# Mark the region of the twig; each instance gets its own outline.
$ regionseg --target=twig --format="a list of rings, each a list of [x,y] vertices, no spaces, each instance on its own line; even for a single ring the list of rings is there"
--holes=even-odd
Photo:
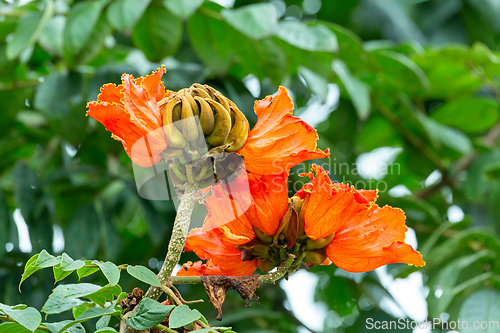
[[[172,289],[171,289],[165,285],[163,285],[161,289],[164,291],[172,302],[173,303],[178,306],[178,305],[182,305],[183,303],[179,297],[174,293]],[[209,326],[199,319],[194,321],[195,323],[204,328],[210,328],[210,326]],[[216,333],[220,333],[215,329],[211,330]]]
[[[190,301],[186,301],[182,296],[178,289],[173,285],[170,285],[170,286],[176,293],[181,301],[185,304],[203,303],[205,301],[202,299]]]
[[[157,324],[157,325],[153,327],[156,329],[161,330],[165,332],[172,333],[178,333],[178,331],[176,331],[165,326],[161,324]]]
[[[189,229],[190,222],[192,213],[196,199],[194,188],[187,188],[182,196],[177,215],[175,220],[171,238],[168,249],[167,255],[162,267],[158,275],[161,284],[165,284],[170,277],[175,266],[179,261],[182,252],[184,248]],[[162,293],[162,289],[157,287],[151,286],[144,297],[151,298],[157,300]]]

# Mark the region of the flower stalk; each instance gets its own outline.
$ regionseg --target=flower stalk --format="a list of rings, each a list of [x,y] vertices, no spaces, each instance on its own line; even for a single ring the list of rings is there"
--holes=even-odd
[[[192,187],[187,187],[181,198],[173,228],[172,235],[170,240],[166,257],[158,276],[161,284],[165,284],[170,278],[173,270],[175,266],[179,261],[185,245],[187,236],[189,231],[189,227],[192,213],[196,200],[196,190]],[[162,293],[162,288],[151,286],[148,290],[145,297],[151,298],[157,300]]]

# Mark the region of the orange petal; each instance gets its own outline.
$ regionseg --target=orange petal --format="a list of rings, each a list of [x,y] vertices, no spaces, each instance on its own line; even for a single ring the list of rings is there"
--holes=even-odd
[[[106,129],[112,133],[112,137],[122,142],[125,150],[131,159],[140,166],[149,166],[153,165],[161,160],[160,154],[167,146],[162,127],[163,123],[156,99],[165,94],[164,88],[161,82],[161,77],[165,71],[163,67],[146,78],[137,79],[142,85],[138,85],[132,76],[124,74],[122,78],[122,85],[107,84],[103,86],[96,102],[92,102],[87,105],[88,109],[87,115],[92,117],[105,126]]]
[[[360,194],[364,196],[370,203],[375,203],[378,197],[378,190],[357,190]]]
[[[100,90],[101,92],[98,96],[98,101],[112,103],[122,104],[123,92],[123,86],[121,85],[117,86],[114,84],[111,83],[103,85]]]
[[[407,229],[405,222],[405,217],[404,213],[401,209],[397,209],[387,206],[380,208],[374,204],[367,210],[362,211],[357,215],[351,218],[337,231],[333,240],[326,248],[326,253],[335,265],[347,271],[354,272],[361,272],[370,271],[386,264],[393,263],[403,263],[412,264],[418,266],[424,266],[425,264],[420,254],[409,245],[404,243],[405,233]]]
[[[345,190],[346,191],[350,191],[348,190],[354,191],[354,196],[357,202],[360,203],[364,204],[371,203],[375,203],[376,200],[378,196],[378,191],[376,190],[356,190],[352,185],[341,183],[332,183],[333,188],[340,188]]]
[[[182,265],[182,269],[179,270],[176,275],[179,276],[190,276],[213,275],[223,275],[221,270],[218,266],[214,266],[209,260],[205,265],[202,261],[198,261],[194,263],[188,262]]]
[[[287,211],[288,205],[288,199],[287,182],[288,174],[282,172],[281,174],[258,176],[259,175],[248,174],[253,203],[246,213],[246,215],[253,225],[268,235],[274,235],[278,229],[281,220]]]
[[[316,239],[325,237],[336,231],[349,220],[353,218],[362,211],[367,209],[368,205],[359,202],[356,197],[357,193],[353,188],[347,187],[345,190],[342,186],[338,187],[333,185],[325,170],[319,166],[313,164],[312,168],[316,175],[312,180],[312,188],[310,191],[310,196],[304,209],[304,231],[309,238]],[[363,199],[367,202],[363,196]]]
[[[235,266],[231,268],[227,267],[224,271],[218,266],[214,265],[212,261],[208,260],[207,263],[203,263],[200,261],[193,263],[190,262],[183,264],[182,269],[177,272],[176,276],[191,276],[212,275],[216,275],[237,276],[252,275],[255,270],[257,266],[257,260],[241,262],[237,262]]]
[[[152,74],[147,76],[143,78],[139,78],[136,80],[136,84],[142,86],[148,93],[149,98],[154,98],[158,102],[162,100],[165,96],[165,88],[161,79],[166,70],[163,65],[156,71],[153,71]]]
[[[255,238],[255,234],[252,227],[252,223],[248,220],[245,214],[244,214],[247,208],[251,203],[251,199],[245,200],[243,196],[239,196],[239,199],[231,199],[219,188],[226,185],[222,185],[214,186],[214,195],[208,196],[206,199],[206,206],[208,211],[203,228],[204,231],[208,231],[212,229],[220,228],[226,235],[229,240],[234,244],[243,244],[248,242]]]
[[[223,234],[219,230],[215,229],[205,232],[200,229],[192,229],[188,237],[186,243],[186,251],[194,251],[200,259],[209,260],[210,263],[220,268],[220,274],[214,274],[217,275],[251,275],[257,266],[257,260],[247,261],[242,261],[240,251],[236,249],[234,244],[229,243]],[[216,273],[211,271],[211,274]]]
[[[143,136],[147,135],[151,150],[154,154],[158,154],[165,150],[167,144],[162,130],[158,130],[163,126],[163,123],[160,110],[155,99],[148,96],[148,92],[142,87],[135,84],[133,78],[129,75],[123,75],[122,78],[124,89],[124,96],[123,101],[125,110],[130,114],[131,121],[142,130]]]
[[[244,172],[229,184],[221,184],[213,187],[214,195],[207,197],[206,204],[209,213],[205,221],[204,230],[219,228],[233,244],[243,244],[255,238],[253,225],[268,235],[272,235],[277,231],[281,219],[284,215],[288,207],[287,174],[260,176]]]
[[[329,156],[329,150],[324,152],[316,148],[317,134],[313,128],[301,119],[291,115],[293,111],[293,103],[284,87],[280,87],[275,96],[269,96],[262,100],[255,103],[254,108],[258,118],[256,125],[249,133],[247,141],[242,149],[237,153],[245,157],[245,165],[249,172],[262,175],[279,174],[287,171],[292,167],[306,160],[323,158]]]

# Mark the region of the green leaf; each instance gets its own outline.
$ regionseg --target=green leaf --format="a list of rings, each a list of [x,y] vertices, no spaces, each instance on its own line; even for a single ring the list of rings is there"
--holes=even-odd
[[[464,45],[451,45],[435,50],[431,50],[414,55],[412,59],[424,72],[430,83],[431,87],[426,96],[436,98],[456,98],[465,96],[474,93],[482,84],[481,80],[478,76],[471,73],[470,66],[471,59],[469,49]]]
[[[98,271],[100,269],[97,267],[82,267],[78,269],[77,270],[77,274],[79,278],[80,279],[84,277],[88,276]],[[93,261],[87,260],[83,262],[86,265],[91,265]]]
[[[500,294],[497,290],[491,289],[481,289],[468,297],[463,303],[458,316],[462,322],[466,322],[470,325],[466,328],[462,327],[460,330],[461,333],[494,333],[498,332],[498,320],[500,317]],[[487,328],[475,328],[470,324],[476,322],[483,323],[487,323],[489,324]]]
[[[106,302],[111,302],[122,293],[122,288],[118,285],[110,286],[108,285],[93,293],[86,296],[86,298],[87,298],[93,302],[101,306],[105,306]]]
[[[321,22],[335,34],[338,42],[338,58],[344,62],[352,71],[362,70],[366,69],[370,62],[371,55],[364,50],[361,39],[351,31],[339,25],[328,22]]]
[[[109,6],[106,13],[108,21],[112,27],[119,31],[124,32],[131,31],[134,27],[145,11],[151,1],[152,0],[144,0],[140,1],[132,0],[114,0]]]
[[[99,330],[108,328],[109,329],[107,326],[108,326],[110,321],[111,317],[110,315],[105,315],[107,316],[102,316],[96,323],[96,330],[99,331]]]
[[[59,257],[55,257],[49,254],[46,250],[42,250],[39,255],[36,261],[36,267],[43,268],[51,267],[60,264],[61,258]]]
[[[235,42],[234,37],[236,33],[233,28],[228,25],[225,21],[216,19],[197,12],[188,21],[187,27],[188,37],[191,45],[197,56],[201,59],[204,64],[215,72],[219,74],[225,73],[230,65],[235,52],[232,46]]]
[[[387,146],[398,147],[402,146],[404,142],[399,133],[390,122],[383,117],[376,114],[372,114],[363,125],[363,126],[356,134],[357,136],[356,141],[356,148],[361,152],[371,151],[382,146]]]
[[[59,330],[60,332],[79,323],[85,322],[86,321],[90,319],[102,317],[108,315],[119,315],[120,312],[116,310],[112,309],[104,308],[99,308],[95,307],[87,310],[80,315],[77,319],[66,324],[61,328]]]
[[[360,119],[365,119],[369,116],[371,108],[370,97],[370,91],[368,86],[363,82],[357,78],[352,75],[346,65],[340,60],[334,60],[332,63],[332,68],[340,79],[350,97],[351,101],[355,108]]]
[[[52,295],[57,294],[63,297],[61,299],[68,298],[74,298],[86,296],[94,293],[102,289],[101,286],[89,283],[80,283],[78,284],[74,284],[60,285],[55,288]]]
[[[55,282],[56,283],[62,280],[71,274],[74,271],[69,271],[60,269],[59,266],[53,266],[53,271]]]
[[[16,57],[25,49],[34,43],[43,30],[45,25],[52,15],[53,9],[53,1],[46,1],[46,6],[43,13],[35,12],[24,15],[19,19],[16,29],[11,39],[7,43],[6,54],[8,59],[12,59]]]
[[[131,314],[127,320],[127,324],[131,327],[138,330],[145,330],[153,327],[163,321],[174,307],[173,305],[164,305],[154,300],[148,298],[144,298],[139,303],[137,312]]]
[[[280,21],[275,30],[275,35],[290,44],[302,49],[310,51],[320,51],[335,52],[337,49],[337,41],[335,35],[327,28],[323,24],[307,25],[298,21]]]
[[[177,16],[182,19],[188,19],[198,8],[202,3],[203,5],[204,0],[192,0],[188,1],[182,0],[164,0],[163,2],[166,7],[173,13]]]
[[[53,74],[46,76],[44,81],[40,84],[36,90],[34,98],[34,105],[37,110],[41,110],[50,119],[60,119],[69,114],[73,103],[78,102],[82,97],[80,91],[82,88],[82,75],[78,73],[53,73]],[[65,96],[65,100],[61,100],[60,96]]]
[[[49,20],[45,26],[38,39],[38,42],[43,49],[52,55],[61,56],[63,49],[63,39],[64,29],[66,22],[66,17],[63,15],[56,15]]]
[[[169,317],[169,328],[178,328],[193,322],[201,317],[201,314],[196,310],[192,310],[186,305],[181,305],[176,307],[175,307]]]
[[[500,151],[496,150],[490,152],[484,153],[478,156],[467,170],[467,176],[465,186],[465,192],[472,202],[482,202],[483,199],[490,196],[494,186],[498,177],[494,177],[494,172],[492,175],[491,171],[498,170],[500,169],[499,160],[500,162]]]
[[[430,83],[423,70],[410,59],[404,55],[393,51],[385,50],[380,50],[372,53],[380,69],[379,78],[383,79],[381,82],[382,88],[392,91],[404,87],[407,89],[406,90],[414,93],[419,92],[423,94],[426,91],[430,89]]]
[[[443,291],[439,298],[432,294],[429,297],[429,312],[433,315],[437,316],[444,311],[446,311],[455,296],[464,289],[459,286],[457,288],[456,285],[463,271],[477,262],[484,258],[491,257],[494,255],[492,251],[487,250],[483,250],[472,255],[464,256],[452,261],[441,269],[438,273],[430,282],[435,288],[439,288]]]
[[[108,261],[108,262],[101,263],[97,261],[93,261],[92,263],[98,265],[101,270],[107,279],[110,285],[117,285],[120,279],[120,271],[117,266],[113,263]]]
[[[149,269],[143,266],[137,265],[138,266],[133,266],[129,265],[127,268],[127,272],[132,276],[141,281],[153,286],[157,287],[161,287],[161,284],[157,276]]]
[[[41,269],[41,268],[36,266],[36,263],[39,256],[39,254],[36,254],[30,258],[27,262],[18,288],[21,293],[21,286],[22,282],[28,278],[30,276],[37,271]]]
[[[276,43],[270,39],[259,40],[249,39],[241,35],[237,38],[240,42],[234,49],[237,53],[241,55],[241,61],[233,65],[229,71],[229,73],[233,74],[236,78],[241,79],[250,74],[254,75],[261,80],[265,78],[271,78],[273,83],[278,84],[281,82],[285,73],[286,55]]]
[[[272,35],[274,28],[278,21],[278,17],[274,5],[263,3],[253,4],[237,8],[238,9],[225,9],[220,12],[227,22],[237,30],[249,37],[255,39],[261,39]]]
[[[323,102],[325,102],[327,97],[328,91],[328,82],[325,78],[318,74],[303,66],[299,66],[299,72],[305,81],[309,89],[319,97],[320,97]]]
[[[77,270],[81,268],[86,264],[83,260],[74,260],[69,256],[65,253],[64,252],[61,256],[61,263],[59,267],[61,269],[64,271],[72,271],[76,269]]]
[[[13,320],[32,332],[36,330],[41,322],[42,318],[40,313],[34,308],[30,307],[23,309],[15,309],[12,307],[0,303],[0,311],[6,315],[12,318]]]
[[[86,302],[72,309],[73,318],[76,319],[83,313],[89,309],[95,307],[95,304],[94,304],[90,302]]]
[[[132,33],[132,41],[144,54],[150,61],[158,61],[176,52],[180,45],[183,36],[182,21],[174,15],[166,8],[153,2],[148,8],[135,27]]]
[[[51,333],[59,333],[63,327],[67,325],[67,324],[72,321],[68,320],[63,321],[54,323],[44,323],[45,326],[49,329]],[[81,324],[77,324],[73,326],[68,328],[67,328],[65,332],[72,333],[84,333],[86,332],[84,328]]]
[[[62,295],[53,293],[49,297],[43,306],[41,311],[47,314],[56,314],[68,311],[85,303],[81,300],[76,298],[66,299],[62,299]]]
[[[84,304],[84,302],[77,298],[87,296],[90,300],[90,295],[94,294],[104,288],[100,286],[88,283],[82,283],[78,284],[70,284],[57,286],[47,300],[42,308],[43,313],[54,314],[63,312]]]
[[[497,123],[500,117],[499,109],[499,105],[494,99],[475,97],[465,97],[442,104],[431,113],[431,118],[442,124],[456,128],[467,133],[477,133],[485,131]]]
[[[64,48],[67,53],[71,55],[75,55],[79,53],[90,38],[93,30],[97,23],[103,8],[107,4],[109,0],[96,0],[98,1],[86,2],[79,2],[72,6],[67,18],[63,37],[64,41]]]
[[[94,205],[90,204],[83,204],[78,209],[71,219],[68,227],[64,231],[64,239],[80,239],[85,240],[80,242],[75,241],[73,242],[67,242],[65,245],[65,250],[73,256],[90,258],[94,256],[98,250],[100,238],[98,217]]]
[[[21,325],[17,323],[11,322],[5,322],[0,324],[0,332],[5,333],[26,333],[31,332],[33,331],[27,329]],[[41,333],[45,332],[45,331],[38,329],[34,331],[36,332],[34,333]]]
[[[473,148],[470,139],[466,135],[459,131],[450,127],[443,125],[432,119],[420,113],[416,113],[417,118],[426,130],[428,135],[435,140],[441,144],[462,154],[466,154],[472,151]]]

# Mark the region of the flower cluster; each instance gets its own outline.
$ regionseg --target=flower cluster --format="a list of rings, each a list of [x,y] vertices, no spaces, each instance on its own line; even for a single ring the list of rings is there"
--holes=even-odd
[[[426,265],[420,254],[404,241],[406,229],[403,210],[387,206],[379,207],[376,203],[377,191],[357,190],[344,184],[332,182],[325,170],[315,164],[309,173],[300,175],[310,179],[294,196],[288,197],[287,182],[290,168],[306,160],[329,157],[329,150],[321,151],[316,146],[318,138],[316,131],[301,119],[293,116],[293,104],[285,88],[280,87],[277,93],[255,103],[254,109],[258,119],[256,125],[248,132],[248,122],[244,118],[239,129],[237,119],[241,113],[233,103],[211,87],[198,85],[178,92],[166,91],[160,79],[166,69],[162,68],[148,76],[135,79],[129,75],[122,75],[122,85],[104,85],[97,101],[88,104],[88,114],[101,123],[112,133],[112,137],[120,141],[133,161],[140,166],[150,166],[161,161],[171,151],[185,147],[184,138],[199,137],[183,127],[177,130],[180,136],[174,140],[170,132],[157,130],[174,120],[197,115],[203,119],[202,131],[208,146],[222,145],[225,150],[236,142],[230,150],[243,157],[245,168],[231,183],[220,182],[211,186],[213,193],[204,199],[208,212],[202,228],[192,230],[187,239],[186,250],[195,252],[202,261],[184,264],[178,275],[251,275],[258,267],[263,271],[268,271],[280,265],[290,256],[309,267],[320,264],[332,264],[351,272],[365,272],[390,263],[405,263],[420,266]],[[148,135],[148,145],[137,145],[138,140]],[[222,128],[215,141],[213,132],[217,127]],[[231,115],[231,127],[224,115]]]

